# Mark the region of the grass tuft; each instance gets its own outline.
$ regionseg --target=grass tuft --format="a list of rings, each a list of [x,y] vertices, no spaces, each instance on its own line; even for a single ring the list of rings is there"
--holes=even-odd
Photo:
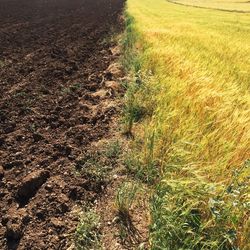
[[[118,212],[118,216],[119,215],[122,217],[129,217],[129,212],[132,206],[139,188],[137,183],[127,182],[126,182],[121,185],[121,186],[117,191],[115,203],[115,206]]]
[[[95,212],[95,211],[90,210],[90,211],[82,213],[80,219],[80,221],[77,227],[75,234],[75,246],[77,250],[78,250],[101,249],[100,244],[100,237],[99,228],[100,224],[99,222],[100,218],[99,217]]]

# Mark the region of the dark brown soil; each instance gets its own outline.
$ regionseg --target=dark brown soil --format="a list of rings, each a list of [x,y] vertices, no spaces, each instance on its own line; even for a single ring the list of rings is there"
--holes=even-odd
[[[124,0],[0,0],[0,186],[0,249],[67,249],[70,245],[70,235],[74,232],[77,221],[77,217],[72,214],[75,204],[92,202],[98,197],[105,184],[100,180],[76,175],[75,170],[78,160],[92,143],[110,135],[113,123],[116,118],[118,108],[114,105],[109,105],[114,97],[112,89],[107,90],[104,86],[105,81],[111,82],[116,77],[106,69],[117,58],[111,51],[112,43],[108,38],[110,33],[121,27],[120,17]]]

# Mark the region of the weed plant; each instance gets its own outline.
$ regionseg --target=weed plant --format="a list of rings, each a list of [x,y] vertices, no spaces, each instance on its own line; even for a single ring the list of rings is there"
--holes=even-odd
[[[100,242],[99,226],[100,226],[99,220],[100,220],[99,216],[92,210],[90,210],[90,211],[82,213],[80,219],[80,221],[77,227],[75,234],[75,246],[77,250],[78,250],[101,249]]]
[[[118,215],[121,217],[129,217],[129,211],[131,208],[136,197],[137,192],[139,187],[137,183],[130,182],[126,182],[121,185],[121,186],[117,191],[115,203],[115,206],[118,212]]]

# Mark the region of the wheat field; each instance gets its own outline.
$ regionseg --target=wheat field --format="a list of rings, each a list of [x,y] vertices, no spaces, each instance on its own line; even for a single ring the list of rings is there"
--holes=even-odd
[[[144,141],[138,151],[138,156],[147,169],[156,168],[159,176],[151,206],[152,223],[151,228],[151,239],[152,249],[249,249],[250,222],[249,218],[250,204],[249,181],[250,129],[250,14],[237,12],[250,10],[248,1],[198,1],[181,0],[176,3],[206,7],[200,8],[176,4],[163,0],[128,0],[127,11],[129,20],[127,29],[133,44],[131,50],[136,51],[140,67],[139,72],[144,87],[135,93],[136,103],[146,110],[150,110],[143,120],[134,127],[134,133]],[[217,9],[230,10],[221,11]]]

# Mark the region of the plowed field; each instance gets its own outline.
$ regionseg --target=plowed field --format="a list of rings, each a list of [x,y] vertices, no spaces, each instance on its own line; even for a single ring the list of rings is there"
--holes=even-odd
[[[113,121],[116,117],[117,109],[114,105],[109,105],[113,98],[112,92],[104,88],[105,81],[113,81],[115,76],[106,69],[115,59],[115,55],[111,53],[112,43],[108,38],[111,32],[119,28],[120,18],[123,6],[123,0],[10,0],[0,0],[0,185],[0,249],[65,249],[69,248],[68,235],[73,232],[77,223],[77,218],[72,217],[71,212],[75,204],[94,200],[99,194],[103,187],[104,183],[90,178],[76,175],[74,169],[78,161],[78,157],[86,151],[90,144],[109,135]]]

